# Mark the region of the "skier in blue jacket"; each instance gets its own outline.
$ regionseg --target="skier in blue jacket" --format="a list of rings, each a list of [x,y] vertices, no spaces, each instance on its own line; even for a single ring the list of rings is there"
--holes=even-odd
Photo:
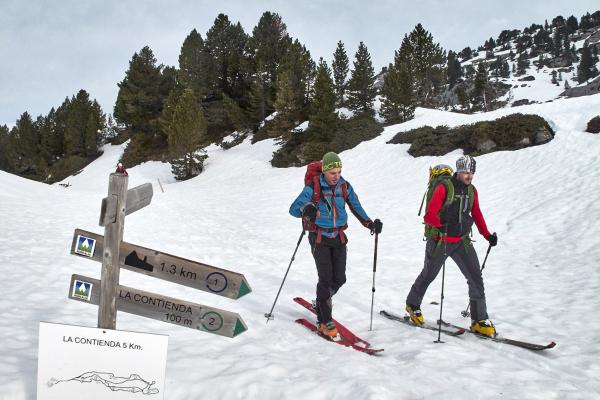
[[[304,226],[309,232],[309,239],[318,274],[318,281],[316,291],[316,309],[318,317],[318,327],[320,332],[327,336],[334,337],[338,334],[335,325],[332,320],[332,305],[331,298],[346,281],[345,269],[346,271],[347,238],[344,231],[347,227],[347,213],[345,207],[346,202],[351,211],[359,221],[373,233],[381,233],[383,224],[377,218],[374,222],[368,217],[351,185],[341,176],[342,164],[341,160],[337,154],[330,152],[324,155],[322,161],[322,172],[318,178],[306,185],[300,194],[291,205],[289,211],[292,216],[303,219],[308,223]]]

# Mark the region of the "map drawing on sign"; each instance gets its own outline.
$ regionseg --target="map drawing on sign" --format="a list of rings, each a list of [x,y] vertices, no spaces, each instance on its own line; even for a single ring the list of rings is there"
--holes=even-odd
[[[75,280],[73,287],[73,291],[72,296],[76,298],[80,298],[90,302],[92,290],[92,283],[86,282],[79,280]]]
[[[112,373],[89,371],[73,378],[61,380],[53,378],[46,384],[51,387],[60,383],[72,382],[89,383],[98,383],[102,384],[112,391],[122,391],[147,395],[157,394],[160,391],[152,386],[157,382],[154,381],[150,382],[143,379],[138,374],[132,374],[128,377],[124,377],[116,376]]]
[[[75,249],[75,253],[83,255],[89,257],[93,257],[96,244],[96,240],[82,235],[78,235],[77,240],[77,244]]]
[[[138,268],[152,272],[154,270],[154,266],[148,263],[147,262],[147,256],[144,256],[144,258],[142,261],[138,256],[136,251],[134,249],[125,259],[125,264],[134,267]]]

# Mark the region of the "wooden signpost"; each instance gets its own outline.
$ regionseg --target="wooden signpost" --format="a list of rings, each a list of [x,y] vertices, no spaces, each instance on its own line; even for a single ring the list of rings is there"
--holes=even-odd
[[[105,237],[106,245],[103,252],[103,257],[101,275],[101,291],[102,295],[99,302],[98,325],[99,328],[116,329],[116,292],[119,280],[119,246],[122,240],[123,234],[127,193],[128,175],[118,173],[111,173],[109,179],[108,197],[110,209],[104,209],[108,212],[115,214],[115,220],[105,225]]]
[[[122,241],[125,216],[141,209],[150,204],[153,193],[151,184],[147,183],[131,189],[127,190],[128,175],[113,172],[109,179],[108,196],[102,200],[99,224],[105,227],[104,236],[78,229],[75,230],[71,247],[71,254],[87,258],[102,263],[101,280],[73,274],[69,291],[69,298],[93,304],[99,305],[98,328],[116,329],[116,311],[119,310],[223,336],[234,337],[248,329],[239,314],[119,285],[119,272],[122,268],[233,299],[237,299],[252,291],[243,274],[237,273],[128,243]]]

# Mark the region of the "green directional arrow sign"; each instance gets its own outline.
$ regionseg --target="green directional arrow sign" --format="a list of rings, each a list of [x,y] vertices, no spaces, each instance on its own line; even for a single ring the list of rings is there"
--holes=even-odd
[[[233,299],[237,299],[251,292],[251,289],[243,274],[230,271],[143,247],[125,242],[121,242],[119,253],[119,261],[120,267],[125,269],[193,288]],[[104,236],[79,229],[75,229],[71,249],[71,254],[90,259],[98,262],[102,262],[104,247]]]
[[[232,338],[248,330],[247,326],[239,314],[232,312],[165,296],[120,285],[117,289],[117,310],[185,327]],[[100,289],[101,281],[81,275],[73,274],[71,280],[68,298],[96,305],[100,303]]]

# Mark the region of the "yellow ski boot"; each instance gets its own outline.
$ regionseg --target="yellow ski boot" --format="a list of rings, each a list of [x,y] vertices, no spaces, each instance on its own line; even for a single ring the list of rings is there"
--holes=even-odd
[[[425,323],[424,318],[419,307],[418,306],[408,305],[407,303],[406,308],[405,308],[410,317],[411,321],[417,325],[422,325]]]
[[[478,321],[473,321],[470,327],[471,331],[477,333],[487,336],[491,337],[495,337],[497,333],[494,326],[491,321],[487,320],[482,320]]]

